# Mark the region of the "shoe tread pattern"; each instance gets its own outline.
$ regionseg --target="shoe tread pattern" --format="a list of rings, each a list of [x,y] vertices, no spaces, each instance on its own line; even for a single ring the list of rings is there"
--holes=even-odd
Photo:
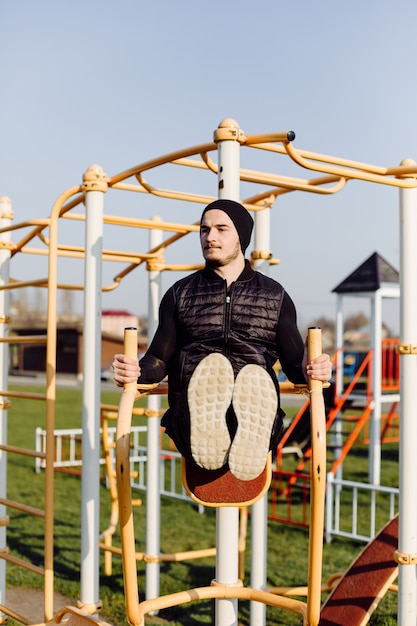
[[[269,449],[271,433],[278,409],[278,400],[276,388],[269,374],[261,366],[250,364],[241,369],[237,377],[235,383],[232,401],[238,424],[236,433],[230,448],[228,462],[231,472],[240,480],[247,481],[255,479],[264,469]]]
[[[231,443],[226,421],[226,412],[231,403],[233,390],[234,376],[232,367],[227,358],[218,353],[213,353],[204,358],[197,366],[190,380],[188,391],[188,402],[190,413],[190,440],[192,456],[197,465],[208,470],[215,470],[224,466],[227,460],[227,454]]]

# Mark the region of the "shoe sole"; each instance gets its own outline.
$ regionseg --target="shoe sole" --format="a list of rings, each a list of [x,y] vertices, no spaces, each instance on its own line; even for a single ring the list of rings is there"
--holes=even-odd
[[[243,481],[253,480],[264,470],[270,445],[271,432],[276,417],[278,406],[278,400],[276,388],[269,374],[259,366],[252,363],[242,368],[236,378],[232,401],[238,424],[236,433],[230,448],[228,462],[230,470],[235,477]]]
[[[190,417],[190,441],[192,457],[197,465],[208,470],[214,470],[223,467],[227,461],[227,455],[231,441],[226,422],[226,412],[232,401],[234,378],[233,368],[227,358],[220,354],[214,353],[204,358],[195,369],[189,383],[187,394]]]

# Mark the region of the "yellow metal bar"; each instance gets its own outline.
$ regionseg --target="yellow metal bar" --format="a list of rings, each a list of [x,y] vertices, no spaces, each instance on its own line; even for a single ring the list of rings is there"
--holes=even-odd
[[[10,283],[1,287],[2,290],[8,290],[21,288],[32,287],[36,286],[47,287],[47,278],[29,281],[18,281],[11,279]]]
[[[349,179],[353,179],[382,184],[403,188],[413,188],[417,186],[417,181],[409,178],[407,179],[389,177],[388,172],[394,170],[386,168],[380,168],[347,160],[331,158],[312,153],[304,153],[295,149],[291,144],[286,144],[285,149],[294,162],[303,167],[311,170],[331,174]],[[417,166],[413,168],[409,166],[405,168],[406,173],[410,173],[410,169],[417,174]],[[402,168],[398,167],[395,171],[400,172]],[[305,154],[309,154],[309,158],[304,157]],[[319,165],[318,162],[323,162],[323,165]],[[337,161],[338,165],[333,165]],[[398,172],[397,176],[401,175]]]
[[[108,411],[101,405],[100,410],[102,437],[102,445],[106,468],[111,504],[110,520],[107,528],[100,533],[100,539],[104,540],[104,545],[99,543],[99,547],[105,551],[104,558],[104,569],[107,576],[112,575],[112,537],[117,528],[119,517],[119,513],[118,498],[116,482],[116,474],[113,457],[111,452],[115,447],[115,443],[110,439],[108,427],[108,420],[113,418],[115,411]]]
[[[122,219],[116,216],[107,216],[103,219],[105,223],[114,225],[127,226],[139,228],[156,229],[166,231],[172,231],[180,233],[198,232],[200,228],[196,225],[190,224],[175,223],[151,220],[147,220],[135,218],[124,218]]]
[[[0,337],[0,343],[19,344],[26,344],[33,343],[35,344],[46,343],[47,339],[47,335],[31,335],[25,336],[14,335],[6,337]]]
[[[57,612],[54,618],[54,622],[60,624],[66,615],[70,616],[65,620],[66,624],[74,626],[82,626],[85,624],[88,626],[110,626],[107,622],[95,617],[94,614],[87,614],[84,607],[81,608],[71,606],[69,607],[65,607]],[[94,606],[93,613],[97,612],[98,605]]]
[[[296,384],[295,384],[288,381],[284,382],[279,382],[280,393],[297,394],[308,394],[309,390],[308,385]]]
[[[5,506],[30,514],[34,516],[44,518],[44,511],[40,509],[36,508],[17,502],[4,498],[0,498],[0,503]]]
[[[84,185],[77,188],[73,188],[71,195],[65,200],[65,198],[61,204],[61,207],[59,213],[59,217],[64,218],[68,216],[66,215],[69,211],[85,201]],[[80,195],[75,195],[78,193]]]
[[[339,191],[343,188],[347,181],[339,176],[326,176],[311,180],[294,178],[282,175],[274,175],[241,168],[240,171],[240,180],[243,182],[251,182],[264,185],[272,185],[274,188],[243,200],[244,206],[253,205],[249,207],[256,211],[258,207],[253,206],[272,195],[277,196],[296,190],[302,190],[315,193],[326,194],[334,193]],[[218,173],[218,166],[210,159],[208,155],[203,154],[202,157],[205,162],[192,161],[189,159],[179,159],[172,162],[175,164],[206,169],[206,165],[213,173]],[[279,150],[282,154],[286,154],[284,149],[281,145],[281,150],[276,146],[270,144],[260,145],[253,145],[245,143],[246,147],[251,147],[259,149],[278,151]],[[332,188],[322,186],[331,184],[336,183]],[[249,140],[254,139],[250,136]],[[264,208],[264,206],[258,208]]]
[[[39,236],[45,226],[44,227],[35,229],[35,230],[16,244],[12,253],[11,256],[13,256],[22,251],[22,250],[26,245],[28,243]]]
[[[216,555],[216,548],[215,547],[211,548],[199,549],[194,550],[172,553],[163,553],[155,555],[152,555],[144,553],[142,559],[145,563],[154,563],[175,562],[179,562],[187,560],[202,558],[212,557]]]
[[[0,558],[1,558],[9,562],[41,576],[44,576],[44,572],[43,568],[36,566],[31,563],[20,558],[10,554],[3,550],[0,550]]]
[[[245,561],[246,543],[247,537],[248,507],[240,507],[239,514],[239,530],[238,553],[238,579],[244,581],[245,575]]]
[[[216,175],[218,172],[218,166],[209,156],[205,151],[199,154],[201,160],[195,160],[191,158],[182,158],[176,159],[171,162],[172,164],[177,165],[199,169],[208,170]]]
[[[19,455],[26,456],[36,458],[45,458],[45,454],[37,451],[13,446],[6,444],[0,444],[0,450],[6,451],[12,453],[21,454]]]
[[[123,555],[123,570],[125,594],[125,600],[127,619],[130,624],[138,624],[140,620],[136,562],[133,514],[130,478],[130,439],[131,419],[133,404],[138,395],[136,382],[125,384],[120,400],[116,434],[116,469],[120,524],[121,540]],[[137,355],[137,329],[125,329],[125,338],[124,353],[134,359]]]
[[[144,189],[141,185],[129,183],[121,182],[120,182],[112,184],[112,189],[127,191],[146,194],[148,193],[146,189]]]
[[[132,501],[130,479],[130,439],[131,417],[134,401],[139,395],[136,382],[126,384],[120,400],[118,416],[116,439],[116,468],[123,563],[123,568],[127,621],[134,626],[144,625],[144,615],[149,612],[187,602],[209,598],[236,598],[261,602],[298,613],[305,617],[306,613],[306,604],[300,601],[275,595],[264,591],[237,586],[228,587],[217,585],[190,590],[139,603]],[[136,359],[137,351],[137,329],[125,329],[125,339],[124,354]],[[154,557],[144,554],[144,559],[166,560],[195,557],[196,551],[171,555],[158,555]],[[205,555],[211,554],[211,549],[200,552]]]
[[[153,229],[157,228],[161,230],[182,232],[186,233],[198,230],[197,226],[186,224],[182,224],[166,222],[156,222],[153,220],[138,218],[107,215],[103,217],[103,221],[105,224],[130,227]],[[64,216],[63,219],[81,221],[85,221],[85,215],[71,213]],[[48,245],[48,240],[45,237],[44,241]]]
[[[270,606],[287,610],[300,615],[305,619],[306,613],[306,607],[305,603],[299,600],[277,595],[261,590],[255,589],[248,587],[239,587],[218,585],[212,586],[196,588],[141,602],[137,621],[129,622],[135,626],[143,626],[144,622],[144,616],[148,613],[191,602],[210,599],[231,598],[236,598],[241,600],[261,602]]]
[[[124,252],[108,250],[103,250],[102,260],[111,261],[132,262],[132,260],[138,264],[144,260],[152,258],[156,255],[151,253],[128,252]],[[60,245],[56,256],[63,258],[85,259],[85,253],[84,248],[76,246],[68,246]],[[49,256],[49,250],[33,249],[23,248],[21,252],[23,253],[44,256]],[[46,279],[41,281],[41,286],[46,286]],[[37,283],[39,287],[39,280],[37,282]],[[23,285],[27,287],[31,285]]]
[[[48,302],[47,333],[48,339],[46,353],[46,456],[45,479],[45,514],[44,537],[44,566],[45,572],[44,603],[45,621],[51,621],[53,617],[54,563],[54,467],[55,445],[54,432],[55,420],[56,387],[57,301],[57,259],[58,237],[58,219],[63,210],[64,203],[82,190],[79,185],[66,191],[56,201],[51,212],[49,234],[50,238],[48,266]]]
[[[295,139],[295,133],[292,131],[286,131],[282,132],[266,133],[260,134],[247,136],[244,141],[242,145],[260,144],[273,143],[277,142],[285,145],[291,142]]]
[[[330,195],[339,192],[344,187],[347,182],[346,178],[342,178],[334,176],[324,176],[310,180],[306,179],[299,179],[284,177],[279,177],[278,181],[267,180],[264,184],[274,184],[265,191],[245,199],[242,203],[255,211],[264,209],[266,205],[271,207],[277,197],[293,191],[304,191],[317,194],[326,195]]]
[[[149,194],[159,197],[170,199],[182,200],[190,202],[194,202],[207,205],[215,199],[215,197],[178,191],[174,191],[163,189],[158,189],[152,186],[146,182],[142,174],[137,174],[137,178],[141,185],[146,189]]]
[[[0,229],[0,234],[6,232],[14,231],[33,226],[41,227],[41,230],[49,225],[49,219],[39,219],[29,220],[22,222],[11,224],[7,226]]]
[[[416,173],[416,165],[403,168],[402,166],[389,167],[380,166],[372,164],[355,161],[333,156],[326,155],[310,151],[295,149],[293,144],[289,146],[289,144],[277,145],[267,142],[261,144],[253,140],[254,136],[248,136],[246,145],[253,148],[280,154],[285,155],[289,152],[288,147],[298,154],[300,158],[306,159],[357,170],[361,170],[382,176],[389,175],[406,175],[412,173]]]
[[[132,177],[137,176],[138,173],[155,168],[161,165],[168,164],[179,159],[194,155],[213,151],[217,151],[217,145],[213,142],[203,144],[169,153],[163,156],[152,159],[130,169],[124,171],[109,178],[108,183],[110,187],[120,182]]]
[[[26,399],[37,400],[46,400],[45,394],[34,393],[30,392],[17,391],[7,390],[0,390],[0,397],[4,396],[6,397],[10,397]]]
[[[166,264],[161,268],[167,271],[196,271],[203,268],[205,266],[201,264],[192,265],[188,264]]]
[[[186,233],[177,233],[163,242],[164,243],[150,250],[149,254],[157,253],[159,250],[164,249],[184,237]],[[137,263],[133,263],[122,271],[114,278],[115,286],[117,286],[121,280],[137,267]],[[192,225],[196,227],[196,230],[199,229],[199,222],[195,224]]]
[[[113,405],[103,403],[101,406],[103,412],[107,418],[117,419],[118,413],[118,407]],[[138,416],[142,416],[146,414],[146,409],[139,407],[133,407],[132,415]]]
[[[24,617],[18,613],[0,604],[0,611],[9,617],[10,617],[19,623],[26,625],[27,625],[31,624],[31,620]],[[3,619],[0,622],[0,624],[4,624],[7,623],[7,619],[5,622]]]
[[[319,380],[309,379],[312,448],[311,463],[311,489],[308,580],[307,617],[306,625],[311,626],[317,626],[320,618],[323,545],[325,497],[326,479],[326,418],[323,394],[323,383]],[[319,356],[322,352],[321,343],[321,328],[309,328],[308,333],[308,357],[309,361]]]
[[[122,555],[122,550],[119,546],[114,546],[110,543],[103,543],[99,542],[99,547],[102,551],[107,552],[120,556]],[[135,555],[136,560],[142,560],[143,558],[143,553],[136,552]],[[99,536],[104,538],[104,533],[103,533]],[[109,575],[107,571],[106,570],[106,575]]]

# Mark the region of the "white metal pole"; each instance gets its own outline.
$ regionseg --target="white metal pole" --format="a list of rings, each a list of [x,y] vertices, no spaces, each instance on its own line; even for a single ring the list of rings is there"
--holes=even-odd
[[[343,294],[337,294],[336,317],[336,361],[335,380],[336,396],[335,394],[336,401],[343,395],[344,387],[344,328],[343,305]],[[334,457],[336,458],[341,454],[343,434],[342,433],[342,423],[340,419],[336,419],[335,424],[334,432],[332,436],[334,446]],[[338,468],[336,474],[337,478],[342,479],[343,473],[343,463]],[[337,484],[336,490],[340,491],[341,487]],[[326,503],[330,503],[329,498]]]
[[[216,575],[215,584],[232,586],[239,585],[238,572],[239,518],[239,510],[235,507],[219,507],[216,512]],[[219,126],[214,135],[218,145],[218,195],[220,199],[240,200],[240,130],[238,125],[234,120],[226,119]],[[215,599],[215,626],[237,626],[238,620],[238,599]]]
[[[380,485],[381,451],[381,432],[382,374],[382,300],[380,291],[377,290],[372,297],[371,333],[373,354],[372,363],[372,396],[374,404],[370,426],[369,468],[369,482],[374,485]]]
[[[341,294],[337,294],[336,309],[336,375],[335,382],[337,397],[342,395],[343,391],[343,368],[344,356],[343,352],[344,338],[343,303],[343,297]]]
[[[0,286],[9,284],[10,266],[10,249],[7,244],[10,240],[10,232],[0,234],[1,246],[0,251]],[[7,333],[9,314],[9,290],[0,290],[0,337],[5,337]],[[0,384],[4,390],[8,388],[8,382],[9,349],[7,343],[0,343]],[[9,197],[0,197],[0,229],[9,226],[13,218],[12,206]],[[0,405],[0,443],[6,445],[7,443],[8,402],[4,397]],[[7,495],[7,459],[6,452],[0,450],[0,497],[6,499]],[[6,531],[6,512],[6,506],[0,505],[0,550],[7,550]],[[0,559],[0,604],[6,605],[6,560]]]
[[[415,392],[417,377],[417,208],[417,189],[400,189],[400,392],[401,396],[400,409],[400,497],[398,550],[400,554],[408,555],[409,564],[399,564],[398,619],[399,626],[415,626],[417,610],[416,557],[417,552],[417,496],[416,489],[417,463],[416,444],[417,438],[416,397]],[[413,164],[416,162],[408,159],[401,164]]]
[[[102,265],[104,192],[108,187],[94,184],[94,172],[98,180],[103,175],[101,168],[94,166],[83,176],[86,182],[85,205],[86,216],[85,239],[83,358],[83,371],[82,452],[83,466],[82,470],[81,509],[82,520],[80,590],[80,607],[99,604],[99,540],[100,429],[101,321]]]
[[[268,506],[268,495],[266,494],[252,506],[251,527],[251,566],[250,575],[251,587],[257,589],[265,589],[267,580],[267,532],[268,524],[267,520]],[[260,258],[256,258],[254,262],[254,269],[261,272],[266,275],[269,275],[269,263],[268,259],[270,248],[270,220],[271,210],[269,207],[255,213],[255,250]],[[250,622],[251,626],[263,626],[266,621],[266,605],[262,603],[251,601],[250,606]]]
[[[153,556],[159,556],[160,549],[160,417],[152,417],[148,419],[147,428],[147,485],[146,508],[146,553]],[[159,305],[161,297],[161,272],[157,270],[149,270],[149,278],[148,327],[148,337],[149,343],[157,328]],[[158,597],[160,593],[160,564],[156,561],[146,563],[146,599],[152,599]],[[150,229],[150,250],[162,244],[163,236],[162,230]],[[149,409],[160,410],[160,395],[148,396],[147,405]],[[162,221],[159,217],[153,217],[154,222]]]

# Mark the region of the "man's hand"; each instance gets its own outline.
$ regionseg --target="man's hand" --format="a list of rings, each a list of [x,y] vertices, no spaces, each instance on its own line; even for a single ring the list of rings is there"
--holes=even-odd
[[[308,361],[307,349],[305,349],[302,368],[307,382],[309,377],[324,382],[328,382],[332,375],[332,367],[331,360],[329,355],[324,353],[309,362]]]
[[[135,381],[140,377],[141,371],[137,360],[126,356],[123,354],[115,354],[112,364],[113,377],[118,387],[123,387],[127,383],[137,382]]]

